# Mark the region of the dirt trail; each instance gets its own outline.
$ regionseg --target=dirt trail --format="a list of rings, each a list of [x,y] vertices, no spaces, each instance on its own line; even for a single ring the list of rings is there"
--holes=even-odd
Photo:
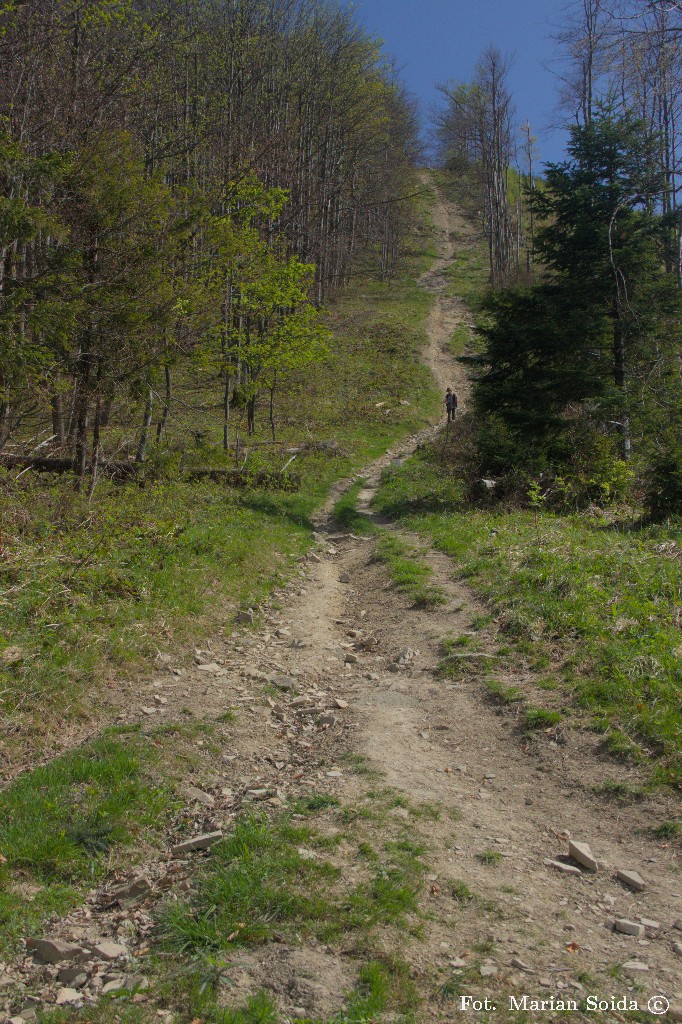
[[[430,869],[420,908],[427,914],[422,939],[393,935],[396,951],[410,963],[426,1001],[424,1015],[441,1020],[462,1020],[458,1000],[436,998],[444,983],[465,973],[469,992],[499,997],[501,1010],[509,993],[572,999],[595,994],[645,1000],[656,994],[682,1001],[681,959],[672,946],[682,935],[672,924],[682,917],[682,879],[678,848],[647,836],[647,827],[680,813],[664,796],[627,806],[605,803],[591,788],[605,777],[628,779],[628,770],[600,758],[593,735],[554,731],[529,744],[512,714],[488,703],[472,657],[459,679],[441,680],[437,673],[443,637],[470,634],[474,645],[463,652],[484,654],[495,648],[495,633],[471,629],[485,610],[458,578],[450,560],[435,552],[427,554],[436,580],[447,593],[448,604],[431,612],[415,608],[390,584],[385,567],[372,559],[373,541],[338,534],[328,515],[337,490],[320,517],[317,554],[300,567],[299,577],[279,595],[282,607],[265,611],[265,625],[212,643],[209,655],[224,668],[213,676],[193,667],[179,681],[164,664],[153,679],[139,682],[140,701],[152,687],[173,697],[174,687],[191,694],[194,713],[214,720],[227,705],[240,707],[228,758],[218,767],[207,758],[201,785],[217,795],[216,804],[200,821],[206,829],[228,825],[240,802],[219,799],[222,786],[238,794],[255,785],[276,786],[284,803],[302,792],[329,792],[347,805],[366,798],[364,779],[348,767],[347,751],[363,755],[384,781],[412,803],[436,806],[440,815],[419,817],[418,826]],[[315,1016],[337,1012],[354,976],[346,953],[313,943],[299,946],[284,942],[234,954],[231,998],[237,1000],[264,985],[274,991],[285,1018],[298,1007]],[[435,205],[440,257],[421,281],[435,296],[425,357],[440,385],[450,384],[465,397],[465,380],[445,346],[451,330],[467,315],[459,303],[443,295],[443,270],[459,247],[470,243],[469,228],[441,195]],[[263,675],[282,671],[336,720],[321,729],[312,719],[297,718],[290,695],[264,700]],[[601,865],[597,873],[566,874],[545,862],[567,853],[567,834],[590,844]],[[92,919],[93,898],[87,916],[77,912],[61,925],[61,935],[121,934],[118,917]],[[367,512],[382,468],[394,457],[408,454],[433,428],[403,444],[367,468],[360,504]],[[615,917],[657,922],[638,937],[615,933],[608,925]],[[619,868],[637,870],[647,882],[645,892],[635,893],[614,878]],[[350,878],[357,868],[339,852],[340,864]],[[161,857],[155,874],[166,871]]]

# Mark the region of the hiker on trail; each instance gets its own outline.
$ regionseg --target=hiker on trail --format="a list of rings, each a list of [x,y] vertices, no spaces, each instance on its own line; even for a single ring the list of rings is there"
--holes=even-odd
[[[457,396],[448,386],[445,397],[445,404],[447,415],[447,423],[454,419],[457,407]]]

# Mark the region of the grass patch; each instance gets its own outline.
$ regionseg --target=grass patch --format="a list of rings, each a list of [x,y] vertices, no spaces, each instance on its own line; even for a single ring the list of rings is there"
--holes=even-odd
[[[416,1009],[420,1002],[416,986],[411,976],[409,965],[396,958],[385,957],[381,960],[375,960],[361,967],[357,987],[347,1001],[345,1008],[332,1020],[331,1024],[361,1024],[378,1019],[381,1015],[391,1011],[395,1014],[407,1015]]]
[[[370,764],[368,760],[364,755],[351,751],[343,755],[343,761],[354,774],[367,780],[376,782],[381,780],[384,776],[383,772]]]
[[[674,821],[666,821],[650,829],[650,834],[655,838],[661,840],[666,840],[678,838],[682,835],[682,823],[678,820]]]
[[[378,533],[380,529],[368,516],[356,509],[357,497],[364,486],[364,481],[360,480],[354,483],[344,494],[334,506],[333,511],[333,518],[339,528],[346,530],[356,535],[372,535]]]
[[[165,908],[161,923],[162,943],[166,950],[185,954],[224,950],[233,944],[266,942],[276,927],[291,923],[302,927],[328,918],[330,908],[324,894],[325,884],[338,877],[338,870],[325,862],[303,858],[297,848],[310,841],[310,830],[292,824],[285,819],[272,826],[265,818],[248,817],[241,820],[232,833],[213,849],[210,863],[196,876],[197,890],[192,901],[170,903]]]
[[[490,850],[486,850],[476,855],[476,859],[482,864],[489,866],[499,865],[502,862],[503,858],[502,854],[498,851]]]
[[[326,840],[284,816],[274,822],[253,816],[239,820],[233,832],[212,850],[212,858],[195,874],[196,890],[192,897],[165,905],[160,923],[161,944],[165,951],[190,956],[211,955],[235,945],[264,943],[277,930],[295,929],[297,934],[314,934],[327,941],[347,931],[366,930],[395,923],[404,925],[408,914],[417,914],[419,890],[426,867],[411,847],[393,845],[380,857],[368,846],[365,850],[370,876],[348,893],[334,888],[341,872],[320,858],[310,859],[299,852],[299,848],[324,845]]]
[[[327,794],[312,794],[303,797],[295,801],[292,805],[292,811],[295,813],[304,813],[302,814],[315,813],[333,807],[338,807],[340,803],[337,797]]]
[[[608,800],[613,802],[626,804],[640,801],[644,799],[646,795],[645,791],[640,787],[631,786],[630,784],[615,780],[608,779],[592,788],[592,792]]]
[[[534,731],[553,727],[562,721],[563,715],[558,711],[535,707],[527,708],[524,718],[525,727],[529,730]]]
[[[178,802],[169,789],[153,780],[152,765],[159,753],[141,733],[103,737],[22,776],[0,794],[0,851],[7,860],[0,867],[0,953],[53,913],[64,913],[80,899],[84,888],[92,886],[111,868],[111,851],[160,836]]]
[[[502,705],[510,705],[524,701],[524,694],[517,686],[507,686],[503,684],[498,680],[491,679],[486,681],[485,685],[489,695],[494,701]]]
[[[466,883],[460,880],[454,880],[449,883],[449,890],[451,895],[458,903],[465,904],[473,902],[476,898],[476,896]]]
[[[561,686],[563,711],[613,737],[613,754],[649,762],[652,782],[682,785],[682,666],[680,633],[682,529],[677,522],[634,529],[626,522],[585,514],[560,515],[543,510],[473,507],[465,501],[460,478],[442,469],[437,452],[425,449],[404,465],[387,471],[375,502],[379,511],[418,533],[452,557],[460,577],[491,603],[508,647],[548,680],[548,667],[552,672],[550,686]],[[453,671],[463,671],[464,658],[451,664]]]
[[[425,609],[437,607],[447,603],[447,598],[442,588],[429,582],[432,574],[431,570],[416,550],[395,536],[385,532],[381,537],[376,549],[376,557],[388,567],[392,579],[399,591],[407,595],[413,602],[416,607]]]

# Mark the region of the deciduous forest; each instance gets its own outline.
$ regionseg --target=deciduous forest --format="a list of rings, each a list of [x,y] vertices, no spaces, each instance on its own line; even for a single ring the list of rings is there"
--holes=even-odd
[[[135,461],[144,462],[150,437],[160,442],[172,414],[174,379],[213,376],[222,380],[222,430],[227,447],[234,397],[247,409],[247,430],[253,433],[256,399],[325,352],[325,331],[316,312],[328,294],[366,266],[386,280],[394,274],[407,219],[400,198],[414,190],[413,167],[417,151],[415,110],[376,45],[341,8],[298,0],[145,4],[106,2],[2,5],[2,210],[0,275],[2,330],[0,450],[29,429],[43,447],[71,459],[78,474],[95,476],[100,458],[112,460],[115,444],[134,445]],[[139,431],[107,444],[106,429],[130,415],[130,401],[139,407]],[[42,429],[46,406],[52,413],[50,436]]]

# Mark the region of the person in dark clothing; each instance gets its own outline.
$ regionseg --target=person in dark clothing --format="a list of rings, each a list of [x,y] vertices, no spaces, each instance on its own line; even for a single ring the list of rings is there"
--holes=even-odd
[[[457,397],[449,386],[446,391],[445,400],[445,404],[447,416],[447,422],[449,422],[455,418],[457,406]]]

